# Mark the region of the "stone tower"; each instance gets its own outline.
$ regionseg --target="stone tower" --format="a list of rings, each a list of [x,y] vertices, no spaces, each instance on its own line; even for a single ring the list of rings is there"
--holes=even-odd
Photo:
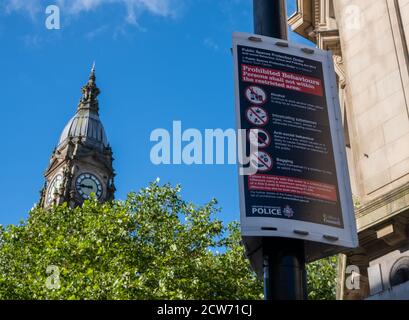
[[[108,142],[104,128],[99,117],[99,104],[97,98],[100,92],[96,84],[95,65],[94,65],[87,83],[82,89],[82,96],[74,116],[67,124],[62,133],[58,144],[51,156],[48,168],[45,173],[45,185],[41,193],[40,206],[46,208],[66,202],[72,207],[81,205],[92,193],[101,201],[108,201],[113,199],[115,190],[114,181],[115,174],[112,166],[113,158],[112,150]]]

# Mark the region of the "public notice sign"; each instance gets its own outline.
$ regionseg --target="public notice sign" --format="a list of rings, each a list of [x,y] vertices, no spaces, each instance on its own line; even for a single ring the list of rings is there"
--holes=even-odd
[[[240,174],[241,219],[243,236],[274,236],[296,238],[344,247],[355,247],[357,243],[355,220],[347,164],[335,73],[332,56],[330,52],[289,43],[285,41],[251,34],[235,33],[233,39],[237,125],[239,129],[246,129],[246,138],[240,151],[245,153],[255,147],[256,151],[246,155],[248,159],[248,166],[253,167],[250,174]]]

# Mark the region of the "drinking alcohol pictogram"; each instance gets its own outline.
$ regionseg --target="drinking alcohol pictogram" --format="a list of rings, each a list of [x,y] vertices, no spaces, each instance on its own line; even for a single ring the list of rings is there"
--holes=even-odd
[[[257,105],[261,105],[267,102],[267,96],[264,90],[259,87],[255,86],[249,86],[246,90],[245,94],[247,99],[252,103]]]

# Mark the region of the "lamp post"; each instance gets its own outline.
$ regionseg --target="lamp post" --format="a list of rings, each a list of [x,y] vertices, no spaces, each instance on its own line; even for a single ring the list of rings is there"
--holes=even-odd
[[[262,238],[262,246],[264,262],[264,292],[266,300],[302,300],[307,298],[305,259],[304,241],[296,239],[268,237]],[[254,22],[254,32],[261,35],[271,37],[287,40],[287,21],[285,4],[285,0],[253,0]]]

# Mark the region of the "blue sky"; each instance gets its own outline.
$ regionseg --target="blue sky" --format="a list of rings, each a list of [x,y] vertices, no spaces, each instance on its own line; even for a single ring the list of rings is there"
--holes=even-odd
[[[1,120],[0,193],[1,197],[0,224],[14,224],[27,217],[28,210],[39,200],[39,192],[44,182],[43,174],[51,154],[66,123],[74,113],[81,94],[80,89],[87,80],[92,62],[97,61],[97,83],[102,91],[100,98],[100,114],[115,155],[114,166],[117,172],[116,184],[117,188],[116,198],[123,199],[128,192],[137,190],[159,177],[163,183],[182,184],[184,198],[198,204],[203,204],[216,197],[222,210],[220,218],[226,221],[239,220],[237,173],[235,165],[171,165],[155,166],[150,161],[150,149],[155,144],[149,141],[150,133],[157,128],[172,129],[172,121],[181,120],[183,129],[194,128],[201,130],[217,128],[235,128],[231,43],[232,31],[252,32],[252,0],[56,0],[52,1],[34,0],[0,0],[0,7],[0,112]],[[57,3],[61,9],[61,30],[48,30],[45,26],[45,7]],[[294,11],[294,1],[288,1],[289,12]],[[292,34],[289,39],[303,41]]]

